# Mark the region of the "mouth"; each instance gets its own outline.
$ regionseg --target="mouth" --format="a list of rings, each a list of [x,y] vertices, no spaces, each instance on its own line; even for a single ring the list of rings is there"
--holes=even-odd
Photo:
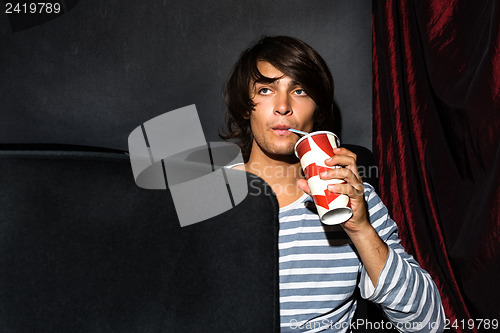
[[[289,126],[287,125],[276,125],[271,128],[272,131],[278,135],[283,136],[289,135],[291,132],[287,130],[292,127]]]

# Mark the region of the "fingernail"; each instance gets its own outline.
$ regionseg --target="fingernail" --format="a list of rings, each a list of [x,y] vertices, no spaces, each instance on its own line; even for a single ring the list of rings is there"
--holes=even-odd
[[[328,185],[327,187],[329,191],[333,192],[335,189],[335,185]]]
[[[320,177],[321,176],[323,177],[327,175],[327,171],[324,171],[320,173]]]
[[[341,149],[340,148],[336,148],[335,147],[334,152],[340,152]]]

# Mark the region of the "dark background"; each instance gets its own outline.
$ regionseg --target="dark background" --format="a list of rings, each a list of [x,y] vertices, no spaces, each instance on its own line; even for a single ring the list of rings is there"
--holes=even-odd
[[[97,146],[127,150],[127,135],[141,123],[165,112],[191,104],[196,104],[207,141],[220,141],[217,132],[223,121],[224,111],[222,87],[232,66],[241,52],[264,34],[269,35],[285,34],[303,39],[323,56],[332,70],[336,86],[336,102],[342,114],[342,139],[344,143],[358,144],[371,148],[372,123],[371,86],[371,2],[362,0],[308,1],[186,1],[158,1],[144,2],[125,0],[110,1],[82,0],[66,13],[48,22],[14,33],[3,3],[0,17],[0,143],[60,143]]]

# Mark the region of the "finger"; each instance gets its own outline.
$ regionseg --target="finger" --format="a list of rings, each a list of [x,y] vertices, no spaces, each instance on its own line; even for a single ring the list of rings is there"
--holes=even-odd
[[[339,148],[335,148],[334,150],[334,154],[337,155],[344,155],[352,157],[356,162],[357,158],[357,155],[351,151],[345,148],[341,147]]]
[[[358,168],[356,162],[356,156],[355,154],[352,154],[348,155],[335,155],[325,161],[325,165],[333,167],[336,166],[342,166],[352,171],[355,176],[361,181],[361,177],[360,177]]]
[[[346,183],[342,183],[344,184],[332,184],[328,185],[327,189],[331,192],[339,194],[344,194],[350,197],[351,198],[358,198],[363,197],[364,193],[364,187],[363,185],[358,183],[354,184]]]
[[[341,165],[356,165],[357,157],[357,155],[350,151],[345,148],[335,148],[334,151],[334,155],[329,159],[325,160],[325,164],[328,166]]]
[[[297,186],[306,193],[310,195],[311,195],[311,192],[308,184],[306,180],[304,179],[299,179],[297,182]]]
[[[320,174],[320,178],[325,180],[336,179],[344,180],[345,182],[353,187],[359,192],[359,191],[364,192],[364,186],[362,181],[353,173],[348,169],[347,168],[343,168],[341,169],[332,169],[325,173],[327,174]]]
[[[351,169],[347,168],[334,168],[328,170],[321,173],[320,174],[320,179],[326,180],[337,179],[343,180],[350,183],[362,183],[361,178],[360,180],[359,175],[355,174]]]
[[[326,180],[335,179],[342,179],[342,180],[349,177],[349,174],[352,174],[352,171],[346,168],[332,168],[320,173],[320,179]]]
[[[335,155],[325,160],[325,165],[333,167],[338,165],[341,166],[356,166],[356,161],[354,157],[347,155]]]

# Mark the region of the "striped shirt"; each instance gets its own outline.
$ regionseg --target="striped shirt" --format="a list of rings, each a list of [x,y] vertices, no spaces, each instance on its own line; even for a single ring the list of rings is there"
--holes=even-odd
[[[414,258],[404,251],[397,234],[397,226],[389,216],[386,208],[370,184],[365,183],[364,195],[368,206],[370,222],[381,238],[389,246],[389,256],[379,277],[377,287],[373,286],[350,239],[339,225],[335,226],[324,225],[320,222],[311,197],[306,194],[291,204],[281,208],[279,212],[279,275],[281,332],[318,332],[322,331],[349,332],[352,318],[356,309],[356,286],[360,289],[361,297],[381,305],[393,327],[403,332],[442,332],[444,324],[444,313],[438,291],[429,274],[418,265]]]

